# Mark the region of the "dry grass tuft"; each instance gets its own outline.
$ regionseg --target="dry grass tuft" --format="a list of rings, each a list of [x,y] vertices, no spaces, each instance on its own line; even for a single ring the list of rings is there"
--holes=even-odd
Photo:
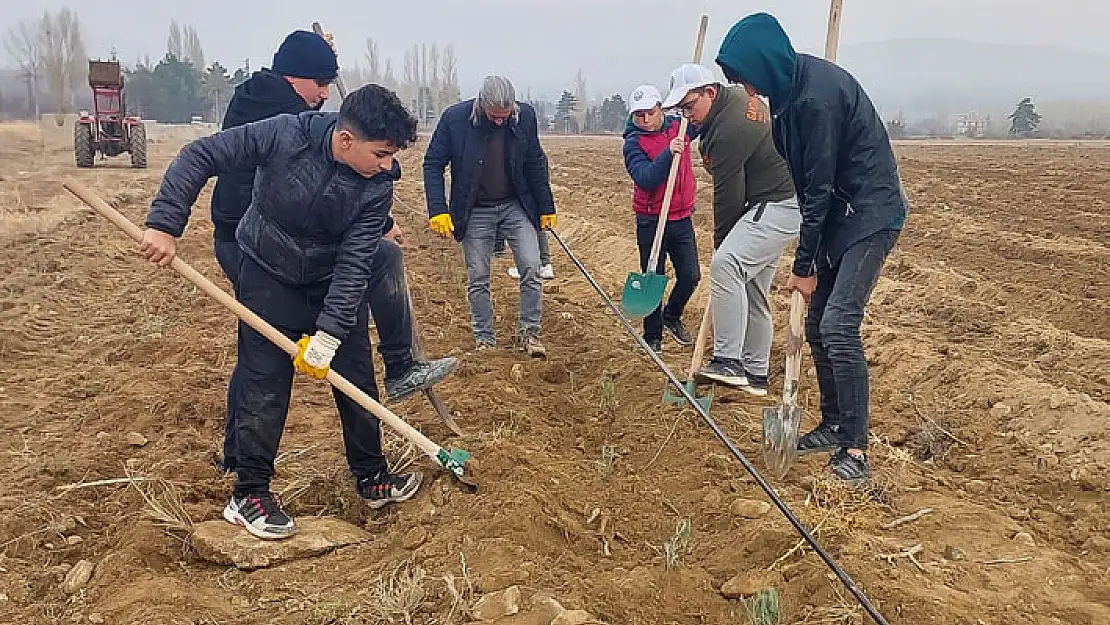
[[[428,592],[424,586],[426,574],[423,568],[411,562],[401,562],[389,573],[380,575],[377,581],[375,596],[375,607],[380,617],[390,623],[394,623],[398,617],[407,625],[412,625],[414,616],[422,605]]]
[[[663,544],[664,562],[666,570],[672,570],[680,564],[683,557],[692,551],[691,539],[692,533],[692,526],[689,520],[684,518],[677,523],[675,531],[672,537]]]
[[[144,501],[143,515],[152,520],[169,535],[185,543],[193,530],[194,523],[184,507],[184,502],[180,493],[170,481],[156,478],[143,478],[130,481],[129,486],[137,491]],[[124,468],[128,478],[135,478],[130,468]]]

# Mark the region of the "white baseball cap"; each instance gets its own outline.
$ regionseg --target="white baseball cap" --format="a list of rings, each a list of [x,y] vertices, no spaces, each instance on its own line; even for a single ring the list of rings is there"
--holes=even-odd
[[[639,86],[632,91],[630,98],[630,112],[644,111],[653,109],[654,107],[662,102],[662,96],[658,89],[654,86],[645,84]]]
[[[663,108],[668,109],[677,106],[691,90],[720,82],[709,69],[702,65],[689,63],[682,65],[671,73],[668,97],[662,103]]]

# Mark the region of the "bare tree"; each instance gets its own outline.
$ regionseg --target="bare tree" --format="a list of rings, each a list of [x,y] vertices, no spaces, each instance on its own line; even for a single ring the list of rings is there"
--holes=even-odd
[[[396,90],[398,86],[398,81],[393,69],[392,60],[387,58],[385,62],[384,70],[382,76],[382,85],[390,89]]]
[[[203,71],[205,67],[205,57],[201,43],[196,29],[191,25],[185,25],[182,31],[182,50],[184,57],[178,57],[182,60],[191,62],[198,71]]]
[[[167,52],[182,61],[185,55],[183,36],[180,28],[175,18],[171,23],[167,43]]]
[[[586,79],[580,67],[576,73],[575,82],[576,84],[575,97],[576,106],[574,110],[574,115],[578,122],[578,127],[580,132],[584,131],[586,127],[588,104],[588,98],[586,86]]]
[[[382,77],[380,66],[380,56],[377,42],[369,38],[366,41],[366,57],[368,64],[368,81],[372,83],[381,83]]]
[[[444,108],[461,100],[461,93],[458,84],[457,58],[452,44],[448,44],[445,48],[442,61],[442,74],[440,90],[439,101]]]
[[[4,39],[4,47],[20,68],[23,78],[27,81],[28,101],[34,111],[36,120],[40,117],[39,93],[39,82],[43,74],[42,38],[39,22],[27,21],[20,21],[14,26],[10,28]]]
[[[77,15],[68,8],[63,8],[55,16],[46,11],[40,21],[40,32],[42,68],[52,94],[54,112],[59,113],[65,112],[67,102],[72,105],[74,92],[86,75],[87,67],[87,58]]]

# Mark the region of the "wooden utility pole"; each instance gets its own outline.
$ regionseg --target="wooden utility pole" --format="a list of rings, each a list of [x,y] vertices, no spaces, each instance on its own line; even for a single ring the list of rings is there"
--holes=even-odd
[[[825,59],[831,62],[835,63],[837,57],[842,9],[843,0],[831,0],[829,16],[825,49]]]

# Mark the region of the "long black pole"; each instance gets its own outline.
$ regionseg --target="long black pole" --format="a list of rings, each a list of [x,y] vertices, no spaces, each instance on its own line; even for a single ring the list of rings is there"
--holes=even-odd
[[[710,416],[707,410],[700,405],[693,396],[671,371],[666,364],[634,328],[628,319],[612,301],[554,229],[546,229],[552,234],[571,260],[618,318],[625,329],[633,337],[702,418],[707,423],[722,442],[739,461],[770,498],[795,529],[834,573],[878,625],[890,625],[854,581],[825,550],[802,524],[790,508],[786,505],[753,465]]]

